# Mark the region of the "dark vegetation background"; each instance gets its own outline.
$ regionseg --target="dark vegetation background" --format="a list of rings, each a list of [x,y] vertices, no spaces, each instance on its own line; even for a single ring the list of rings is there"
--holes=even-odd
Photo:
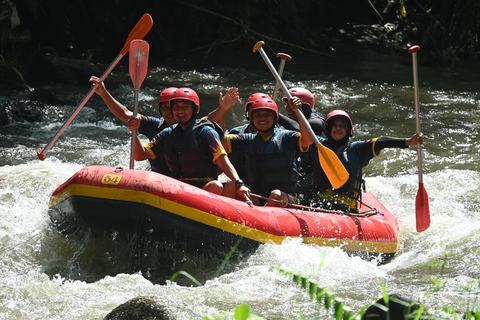
[[[267,42],[265,49],[271,52],[287,52],[293,55],[303,54],[329,58],[355,54],[359,50],[372,50],[393,55],[403,53],[410,45],[419,44],[422,51],[420,64],[449,67],[462,62],[474,62],[478,60],[479,46],[480,0],[254,0],[236,1],[214,0],[148,0],[136,1],[114,0],[105,1],[83,0],[70,1],[60,0],[0,0],[1,63],[3,67],[0,76],[4,78],[19,74],[29,81],[40,78],[63,81],[76,81],[75,75],[70,74],[70,80],[61,79],[45,61],[45,56],[76,60],[60,60],[64,63],[72,63],[82,76],[91,74],[87,62],[111,62],[123,46],[129,33],[144,13],[150,13],[154,22],[153,28],[144,39],[150,43],[150,65],[167,61],[182,60],[199,66],[220,63],[245,64],[244,55],[251,54],[253,45],[260,40]]]

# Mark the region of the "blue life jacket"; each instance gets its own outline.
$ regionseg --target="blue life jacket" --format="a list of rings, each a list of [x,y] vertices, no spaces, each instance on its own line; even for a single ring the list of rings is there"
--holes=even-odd
[[[216,130],[222,138],[223,136],[223,131],[217,124],[206,119],[200,121],[196,120],[194,124],[185,129],[178,125],[173,129],[170,136],[167,140],[164,151],[164,156],[166,160],[173,177],[186,182],[193,181],[203,181],[199,185],[196,183],[191,183],[199,186],[204,185],[206,182],[217,179],[218,175],[218,166],[213,163],[213,157],[207,140],[198,135],[196,131],[205,126],[210,126]]]
[[[298,188],[299,173],[298,172],[298,165],[295,158],[295,154],[285,149],[282,143],[282,138],[286,131],[276,129],[271,139],[265,142],[260,135],[257,135],[246,150],[246,168],[249,186],[253,191],[267,197],[273,189],[279,189],[287,193],[296,193]]]

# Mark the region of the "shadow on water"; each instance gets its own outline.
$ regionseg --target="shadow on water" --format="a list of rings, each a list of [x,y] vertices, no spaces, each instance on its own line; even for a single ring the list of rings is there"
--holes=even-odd
[[[236,264],[250,254],[235,252],[224,266],[223,264],[228,253],[222,254],[215,252],[214,248],[201,253],[191,253],[187,248],[183,248],[176,243],[170,243],[135,234],[125,234],[114,232],[97,232],[89,229],[78,233],[82,235],[66,238],[55,232],[55,240],[46,242],[42,251],[55,251],[57,256],[54,260],[46,260],[43,264],[43,271],[50,277],[60,276],[69,280],[78,280],[92,283],[108,276],[114,277],[119,274],[130,274],[139,273],[154,284],[165,284],[176,273],[183,271],[195,278],[198,282],[203,283],[221,274],[232,272]],[[174,280],[177,284],[185,286],[196,285],[187,277],[179,275]]]

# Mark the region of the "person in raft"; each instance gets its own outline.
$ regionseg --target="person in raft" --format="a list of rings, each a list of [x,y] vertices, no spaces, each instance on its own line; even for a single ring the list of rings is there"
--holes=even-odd
[[[406,148],[423,143],[423,134],[416,134],[409,138],[396,138],[383,136],[369,140],[350,142],[349,140],[353,133],[353,123],[348,113],[342,110],[334,110],[327,115],[325,122],[325,130],[326,138],[319,137],[319,141],[325,146],[334,151],[349,173],[349,179],[343,186],[338,189],[333,188],[321,167],[318,157],[315,165],[313,177],[312,191],[303,204],[331,210],[339,210],[354,213],[358,213],[357,203],[361,195],[362,185],[364,189],[364,182],[362,172],[363,167],[367,165],[371,159],[379,155],[382,149],[389,148]]]
[[[306,119],[309,123],[314,133],[319,136],[323,135],[325,117],[321,114],[313,111],[315,100],[314,95],[308,90],[304,88],[291,88],[289,91],[291,95],[299,98],[303,104],[301,109]],[[299,185],[302,190],[300,193],[308,192],[313,180],[313,172],[315,160],[318,159],[318,149],[311,147],[307,152],[301,153],[298,155],[301,167]],[[280,113],[278,123],[287,130],[300,131],[299,121],[297,117],[297,114],[289,105],[286,93],[282,99],[285,104],[287,116]]]
[[[224,137],[222,142],[228,153],[239,147],[245,158],[245,166],[251,190],[263,197],[269,197],[267,206],[285,206],[285,203],[296,203],[297,182],[299,178],[297,162],[294,156],[300,151],[304,152],[312,145],[313,141],[303,124],[300,125],[300,132],[293,131],[276,128],[276,124],[278,120],[278,107],[272,99],[259,97],[252,102],[249,111],[249,117],[257,130],[256,134],[247,133],[241,134],[229,134]],[[301,108],[302,103],[296,96],[289,103],[292,109]],[[255,196],[254,203],[258,205],[263,203]]]
[[[178,88],[173,93],[170,101],[171,111],[177,122],[176,126],[167,128],[155,136],[147,145],[143,146],[137,134],[137,141],[135,153],[135,160],[140,161],[151,158],[164,157],[168,167],[172,174],[172,177],[216,194],[223,194],[223,184],[217,180],[219,167],[237,187],[237,195],[248,201],[250,191],[239,177],[235,169],[231,164],[221,143],[223,131],[216,123],[206,119],[199,120],[195,118],[200,109],[200,102],[197,93],[189,88]]]
[[[257,130],[252,120],[249,116],[249,111],[251,106],[255,100],[264,98],[271,99],[267,94],[261,93],[253,93],[247,100],[245,107],[245,117],[248,123],[242,125],[228,130],[229,134],[257,133]],[[245,154],[240,148],[236,148],[229,153],[228,156],[233,166],[236,168],[237,172],[246,185],[249,185],[248,176],[246,171],[245,162]],[[225,189],[224,191],[227,196],[230,196],[236,192],[234,185],[229,182],[225,184]]]
[[[151,140],[164,129],[173,125],[177,122],[173,116],[170,105],[170,100],[173,93],[177,88],[175,87],[168,87],[161,92],[158,99],[158,108],[161,118],[151,116],[147,116],[139,114],[135,119],[133,113],[122,104],[115,99],[106,88],[104,83],[96,76],[92,76],[89,81],[92,83],[92,88],[97,87],[95,92],[102,98],[104,102],[114,115],[121,120],[126,123],[132,128],[137,128],[139,133]],[[234,88],[230,88],[224,96],[220,92],[219,103],[219,107],[207,116],[210,121],[220,121],[221,114],[221,110],[228,110],[232,108],[239,99],[238,93],[238,89]],[[157,157],[154,159],[149,159],[152,171],[171,176],[171,174],[165,161],[164,157]]]

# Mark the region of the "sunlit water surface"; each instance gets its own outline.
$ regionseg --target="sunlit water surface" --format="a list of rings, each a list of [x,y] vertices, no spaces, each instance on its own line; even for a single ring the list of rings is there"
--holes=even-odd
[[[49,198],[54,189],[82,167],[98,164],[129,167],[130,138],[128,129],[111,115],[98,96],[94,96],[54,145],[43,162],[36,158],[37,150],[44,148],[76,106],[72,105],[50,105],[44,110],[47,121],[34,123],[13,123],[0,129],[0,319],[101,319],[115,307],[134,297],[144,296],[163,304],[179,319],[200,319],[204,316],[214,317],[233,310],[245,301],[253,313],[268,319],[323,319],[331,317],[332,313],[310,299],[307,293],[286,277],[270,269],[278,266],[309,278],[342,299],[354,312],[382,296],[382,284],[391,293],[397,293],[421,300],[431,312],[448,317],[440,312],[443,306],[450,305],[459,310],[480,309],[478,302],[480,253],[479,176],[479,98],[474,80],[464,79],[464,84],[448,80],[449,73],[443,70],[420,68],[421,125],[426,138],[424,149],[424,183],[429,196],[432,223],[427,231],[418,234],[415,229],[415,198],[418,186],[416,149],[386,150],[365,169],[367,189],[372,192],[394,213],[401,223],[401,249],[391,263],[380,265],[350,256],[338,249],[307,246],[296,240],[285,241],[283,245],[263,245],[252,255],[227,266],[220,276],[214,278],[215,269],[207,262],[172,253],[173,266],[154,267],[162,255],[154,250],[117,246],[87,236],[83,243],[67,240],[50,227],[47,212]],[[283,76],[288,87],[298,86],[310,89],[316,96],[316,110],[325,114],[336,108],[346,109],[354,119],[354,140],[366,139],[384,135],[409,138],[415,131],[415,114],[409,55],[390,72],[385,68],[333,72],[329,70],[306,70],[307,66],[290,64]],[[253,92],[272,92],[274,83],[266,68],[254,71],[237,68],[213,68],[186,71],[173,67],[152,67],[140,93],[140,113],[157,116],[156,101],[159,91],[166,86],[193,87],[201,96],[201,116],[218,106],[218,94],[233,86],[240,88],[242,98],[227,120],[228,129],[244,122],[245,99]],[[109,88],[114,96],[131,108],[133,93],[125,66],[119,66],[113,76],[124,79],[123,84]],[[180,275],[177,283],[167,281],[173,274],[184,268],[191,271],[206,284],[199,288]],[[80,100],[86,91],[58,93]],[[136,162],[136,168],[148,170],[148,164]],[[161,268],[163,281],[155,281]],[[22,98],[19,94],[1,100]],[[142,261],[150,267],[142,269]]]

